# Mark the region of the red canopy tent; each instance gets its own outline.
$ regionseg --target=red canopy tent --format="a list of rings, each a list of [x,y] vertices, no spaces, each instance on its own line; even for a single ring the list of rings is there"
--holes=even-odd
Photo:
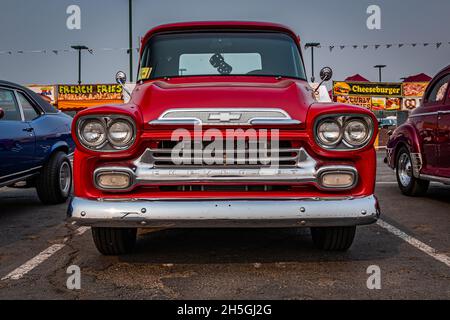
[[[423,73],[419,73],[421,74],[414,75],[404,78],[403,82],[428,82],[432,80],[433,79],[429,76]]]
[[[352,76],[346,78],[345,81],[352,82],[369,82],[369,80],[358,74],[356,74]]]

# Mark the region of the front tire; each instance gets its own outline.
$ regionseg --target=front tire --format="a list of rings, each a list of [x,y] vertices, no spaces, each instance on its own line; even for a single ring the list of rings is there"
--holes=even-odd
[[[65,153],[60,150],[52,155],[44,166],[36,183],[36,188],[38,196],[42,203],[47,204],[58,204],[66,202],[70,194],[72,183],[72,171],[70,161]]]
[[[311,233],[313,242],[316,247],[322,250],[329,251],[344,251],[348,250],[351,246],[353,242],[355,236],[356,230],[356,226],[347,226],[345,227],[317,227],[311,228]]]
[[[126,254],[132,252],[136,243],[137,233],[137,228],[112,228],[96,227],[92,227],[92,235],[95,245],[97,249],[101,254],[109,256],[112,255],[121,255]]]
[[[402,193],[407,196],[420,196],[425,195],[429,187],[430,182],[425,180],[417,179],[419,178],[414,177],[413,173],[411,156],[407,148],[403,147],[399,151],[396,160],[396,174],[398,185]]]

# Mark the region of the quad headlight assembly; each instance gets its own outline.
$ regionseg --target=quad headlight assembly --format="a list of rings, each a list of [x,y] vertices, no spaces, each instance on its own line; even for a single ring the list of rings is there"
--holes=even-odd
[[[97,115],[95,116],[86,116],[79,119],[77,123],[77,136],[81,144],[86,148],[94,151],[109,152],[122,151],[128,149],[134,143],[136,135],[136,127],[134,122],[130,117],[119,115]]]
[[[328,115],[320,117],[315,121],[314,132],[316,142],[323,148],[329,150],[336,150],[340,151],[351,150],[357,150],[365,147],[369,143],[373,136],[374,130],[374,124],[370,116],[355,114],[350,114],[348,115]]]

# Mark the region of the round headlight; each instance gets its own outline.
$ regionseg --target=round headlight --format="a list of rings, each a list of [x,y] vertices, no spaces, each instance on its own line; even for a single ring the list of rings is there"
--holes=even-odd
[[[326,146],[332,146],[340,142],[342,134],[341,129],[341,127],[337,121],[333,120],[325,120],[319,124],[317,128],[317,134],[320,141],[320,142]]]
[[[84,144],[88,147],[94,148],[99,147],[105,143],[106,139],[106,130],[102,122],[98,120],[86,120],[81,126],[79,134],[82,142]]]
[[[369,129],[367,124],[364,120],[354,119],[347,122],[345,126],[344,133],[344,141],[353,146],[359,146],[367,142],[370,135]]]
[[[124,120],[116,120],[109,126],[108,133],[108,137],[111,144],[117,147],[123,147],[129,144],[133,137],[133,127],[128,121]]]

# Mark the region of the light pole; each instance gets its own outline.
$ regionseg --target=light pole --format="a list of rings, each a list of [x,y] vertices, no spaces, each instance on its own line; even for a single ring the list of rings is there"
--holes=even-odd
[[[81,82],[81,51],[84,50],[88,50],[90,49],[86,46],[82,45],[72,45],[71,48],[78,51],[78,83],[80,86]]]
[[[379,82],[382,82],[382,69],[388,66],[384,65],[375,65],[374,68],[378,68],[379,72]]]
[[[311,81],[313,84],[315,80],[314,71],[314,48],[316,48],[320,46],[320,43],[306,43],[305,45],[305,49],[311,48],[311,57],[312,71]]]
[[[132,0],[129,0],[129,66],[130,70],[129,74],[129,78],[132,83],[133,79],[133,39],[132,41],[133,34],[132,25],[133,27],[132,18],[132,10],[133,6],[132,4]]]

